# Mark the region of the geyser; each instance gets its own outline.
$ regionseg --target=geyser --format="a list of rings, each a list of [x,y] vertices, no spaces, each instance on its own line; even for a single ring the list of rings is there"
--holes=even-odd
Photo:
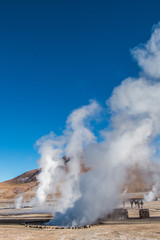
[[[152,161],[157,161],[158,139],[160,132],[160,28],[159,23],[153,30],[150,40],[145,44],[133,49],[132,53],[141,68],[141,73],[139,78],[127,78],[119,86],[114,89],[111,97],[107,102],[111,116],[111,126],[101,131],[102,141],[98,140],[94,134],[94,130],[91,131],[90,122],[102,111],[107,111],[101,108],[96,101],[91,101],[89,105],[74,110],[68,118],[63,136],[56,136],[53,132],[37,141],[41,157],[39,163],[41,171],[38,177],[39,185],[36,193],[35,200],[36,204],[40,206],[44,205],[48,198],[56,198],[56,203],[53,207],[53,214],[54,218],[48,224],[68,226],[80,226],[93,223],[98,219],[109,213],[116,206],[120,192],[126,178],[128,168],[136,164],[144,171],[148,171],[152,167],[155,173],[153,176],[155,184],[152,194],[153,195],[159,191],[158,186],[160,181],[159,176],[159,167],[154,168]],[[68,162],[64,161],[63,156],[67,156]],[[81,171],[84,169],[88,169],[88,171]]]

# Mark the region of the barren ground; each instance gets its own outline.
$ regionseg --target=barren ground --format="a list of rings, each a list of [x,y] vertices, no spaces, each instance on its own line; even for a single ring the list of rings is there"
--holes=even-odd
[[[0,240],[71,240],[109,240],[131,240],[135,239],[140,240],[160,239],[160,201],[145,203],[144,208],[149,208],[151,218],[147,219],[138,219],[139,215],[138,209],[132,209],[129,203],[125,205],[129,212],[130,220],[120,221],[107,221],[100,225],[93,226],[89,228],[73,229],[55,229],[54,227],[42,228],[35,228],[33,224],[36,221],[36,224],[40,224],[37,221],[42,220],[47,221],[52,217],[48,214],[36,214],[30,209],[16,210],[18,214],[15,214],[15,209],[9,209],[14,207],[14,199],[22,193],[26,199],[34,196],[34,192],[37,187],[37,182],[36,177],[39,173],[39,169],[36,169],[25,173],[18,177],[2,183],[0,183]],[[142,193],[150,190],[152,187],[142,180],[146,178],[142,176],[137,168],[130,170],[127,182],[123,189],[124,191],[127,187],[129,193]],[[19,223],[21,222],[32,222],[25,226]],[[118,207],[123,207],[121,203]],[[138,194],[139,197],[144,194]],[[148,178],[148,173],[146,175]]]
[[[128,224],[103,225],[95,226],[90,228],[84,229],[61,229],[63,230],[55,229],[43,229],[29,228],[19,225],[0,225],[0,239],[3,240],[40,240],[77,240],[90,240],[97,239],[101,240],[108,239],[113,239],[117,240],[119,239],[128,240],[139,239],[141,240],[160,239],[160,222],[155,223],[143,224],[139,224],[138,223],[126,225]]]
[[[13,215],[13,209],[12,211],[1,209],[0,212],[0,240],[47,240],[97,240],[95,239],[102,240],[106,239],[107,240],[111,239],[118,240],[141,240],[160,239],[160,204],[159,200],[154,202],[145,203],[144,206],[145,208],[149,208],[151,217],[150,219],[138,219],[138,209],[131,209],[129,204],[126,204],[126,208],[128,208],[129,212],[129,216],[131,219],[123,221],[107,221],[101,225],[91,226],[90,228],[72,229],[57,229],[50,227],[44,228],[35,228],[29,227],[19,224],[14,223],[9,224],[7,220],[11,219],[15,220],[20,218],[27,219],[32,219],[49,218],[50,216],[46,214],[41,215],[39,214],[29,214]],[[7,222],[2,222],[4,218]],[[30,224],[31,227],[35,225]],[[9,214],[12,212],[12,215]]]

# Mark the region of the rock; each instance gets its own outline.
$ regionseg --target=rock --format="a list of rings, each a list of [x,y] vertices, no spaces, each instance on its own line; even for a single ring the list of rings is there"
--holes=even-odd
[[[139,213],[140,218],[149,218],[150,217],[149,210],[150,209],[141,209],[140,208]]]
[[[120,208],[118,209],[114,209],[112,213],[108,214],[109,215],[105,218],[100,220],[124,220],[128,219],[128,210],[126,209]]]

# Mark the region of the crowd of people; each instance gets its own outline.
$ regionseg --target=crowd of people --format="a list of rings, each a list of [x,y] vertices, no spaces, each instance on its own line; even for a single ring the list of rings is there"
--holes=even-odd
[[[138,200],[134,199],[136,200],[132,200],[130,201],[131,207],[131,208],[135,208],[133,207],[138,208],[141,209],[139,208],[143,209],[143,203],[144,205],[143,200]],[[125,209],[125,203],[123,200],[123,206]]]
[[[131,202],[131,207],[132,209],[135,203],[135,208],[139,208],[143,209],[143,204],[144,204],[142,200],[141,201],[137,200],[131,200],[130,204]]]

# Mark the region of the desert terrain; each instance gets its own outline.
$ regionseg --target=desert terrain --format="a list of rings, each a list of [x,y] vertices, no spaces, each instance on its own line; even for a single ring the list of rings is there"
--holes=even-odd
[[[44,229],[28,228],[18,225],[0,225],[0,239],[5,240],[14,240],[18,239],[23,240],[45,240],[43,239],[50,240],[99,240],[107,240],[112,239],[117,240],[121,239],[122,240],[132,240],[137,239],[141,240],[160,239],[159,223],[149,224],[140,224],[127,224],[101,225],[86,229],[66,229],[62,230],[50,229]]]
[[[52,217],[48,214],[21,214],[21,211],[19,209],[19,213],[13,214],[15,210],[9,211],[11,210],[6,211],[1,209],[0,214],[0,240],[14,240],[18,239],[23,240],[39,240],[43,239],[50,240],[89,240],[96,239],[102,240],[106,239],[107,240],[111,239],[118,240],[135,240],[133,239],[141,240],[160,239],[160,201],[154,201],[143,204],[145,208],[149,208],[150,212],[150,218],[146,219],[140,219],[138,215],[138,209],[131,209],[128,203],[126,207],[129,213],[129,219],[125,220],[113,221],[104,221],[100,224],[92,226],[85,227],[78,229],[58,229],[54,226],[44,226],[41,221],[41,226],[38,221],[39,220],[47,221]],[[4,213],[6,214],[4,217]],[[26,222],[26,224],[23,223]]]
[[[37,177],[40,173],[40,169],[35,169],[30,171],[26,172],[21,175],[9,180],[4,182],[0,182],[0,205],[4,202],[12,203],[14,200],[16,198],[23,193],[23,197],[27,200],[31,199],[34,195],[36,189],[38,185]],[[146,192],[150,191],[152,187],[152,183],[148,181],[152,173],[153,172],[143,172],[136,166],[133,168],[128,170],[128,175],[127,180],[122,189],[121,190],[122,193],[127,190],[127,193],[131,193]],[[86,168],[82,170],[85,172]]]
[[[141,240],[160,239],[160,201],[144,202],[143,208],[149,209],[150,218],[139,219],[139,209],[134,206],[132,209],[129,200],[125,202],[125,207],[122,202],[122,198],[120,198],[117,208],[124,208],[128,210],[129,218],[124,220],[102,220],[99,224],[91,226],[86,226],[81,228],[71,229],[64,229],[53,226],[47,226],[44,224],[52,218],[52,215],[46,212],[41,212],[36,209],[27,208],[15,209],[14,200],[22,193],[26,200],[33,197],[38,184],[36,177],[40,171],[35,169],[15,178],[0,184],[0,240],[39,240],[43,239],[48,240],[89,240],[96,239],[102,240],[106,239],[123,240],[132,240],[134,239]],[[124,197],[123,191],[127,188],[126,198],[138,198],[143,197],[143,193],[148,191],[151,189],[151,185],[147,184],[138,170],[132,169],[129,173],[128,179],[122,190],[122,196]]]

